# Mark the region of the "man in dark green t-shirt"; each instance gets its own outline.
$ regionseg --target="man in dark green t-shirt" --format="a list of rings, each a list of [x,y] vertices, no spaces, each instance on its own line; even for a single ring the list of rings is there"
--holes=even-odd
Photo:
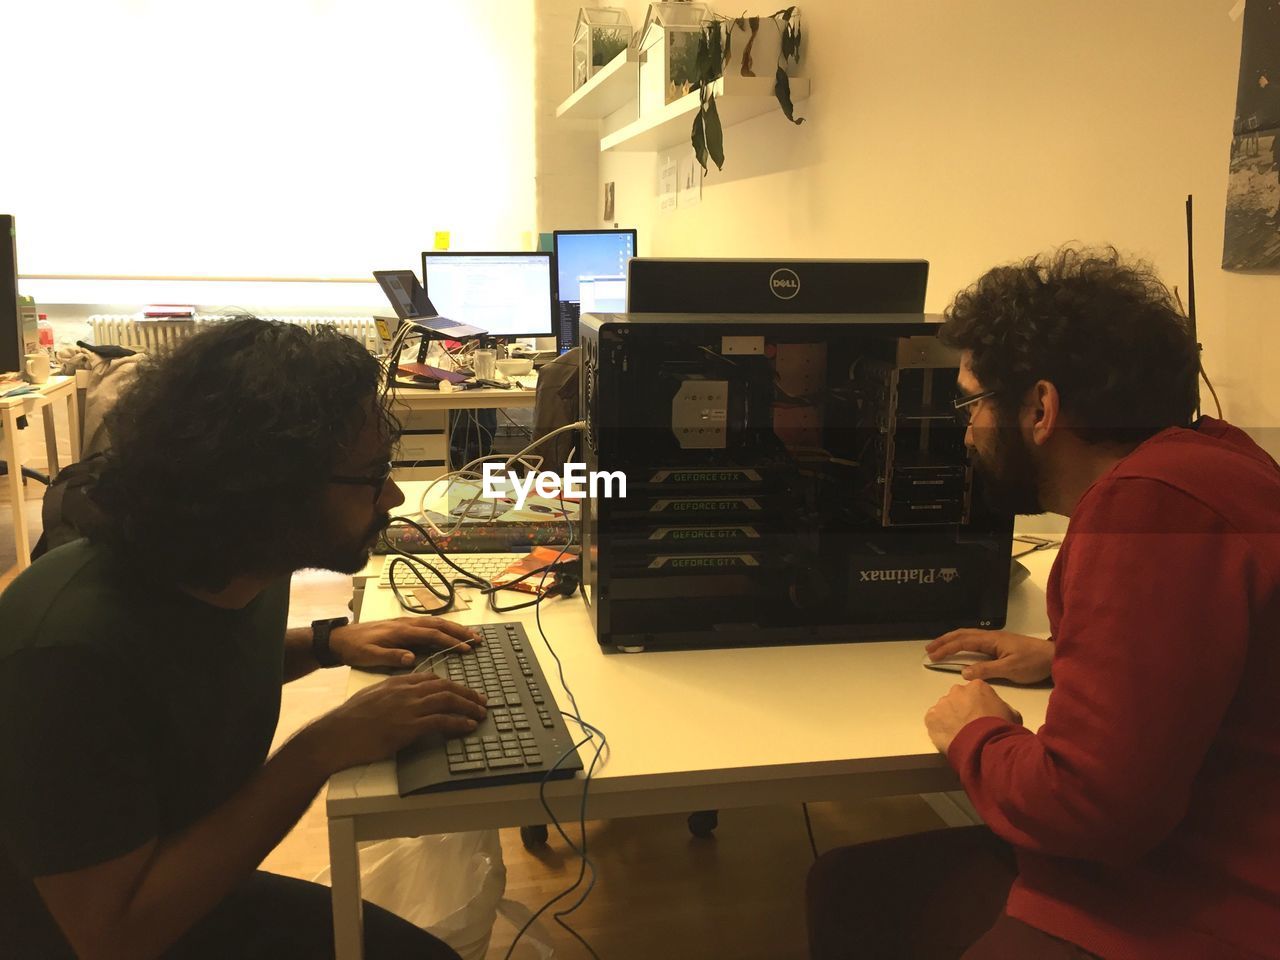
[[[286,630],[291,572],[311,566],[351,573],[359,570],[402,495],[388,473],[398,427],[378,389],[380,366],[356,341],[327,332],[311,334],[293,326],[245,318],[212,327],[144,366],[108,418],[113,453],[92,495],[102,517],[86,537],[42,556],[0,596],[0,954],[7,958],[313,958],[333,955],[328,888],[255,870],[335,771],[387,757],[424,732],[466,733],[484,716],[483,695],[428,675],[397,676],[372,687],[307,726],[267,759],[279,713],[281,685],[323,665],[396,666],[413,661],[413,647],[470,649],[471,631],[431,617]],[[455,958],[449,948],[399,917],[365,904],[367,957]]]

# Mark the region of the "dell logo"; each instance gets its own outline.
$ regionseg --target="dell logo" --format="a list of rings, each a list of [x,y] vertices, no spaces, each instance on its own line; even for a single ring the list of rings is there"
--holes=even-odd
[[[769,285],[772,293],[778,298],[784,300],[789,300],[798,295],[800,287],[799,277],[794,271],[788,268],[779,268],[771,274]]]

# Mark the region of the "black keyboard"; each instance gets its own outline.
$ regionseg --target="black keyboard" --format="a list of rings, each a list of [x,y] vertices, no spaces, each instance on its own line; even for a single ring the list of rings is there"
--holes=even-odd
[[[484,640],[472,653],[456,654],[435,661],[429,668],[439,676],[486,694],[488,714],[473,733],[457,739],[425,738],[401,750],[397,757],[398,784],[401,796],[422,792],[538,781],[550,775],[550,779],[570,778],[584,768],[521,624],[500,623],[478,626]]]

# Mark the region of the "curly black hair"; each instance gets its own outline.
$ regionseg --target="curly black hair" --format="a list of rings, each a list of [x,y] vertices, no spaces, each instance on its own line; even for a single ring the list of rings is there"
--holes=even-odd
[[[1089,443],[1135,444],[1167,427],[1190,425],[1197,403],[1198,350],[1188,322],[1171,294],[1147,262],[1123,259],[1113,247],[1096,249],[1067,247],[1017,263],[993,268],[954,298],[938,336],[950,346],[972,352],[972,371],[984,390],[995,391],[995,401],[1006,417],[1019,407],[1027,390],[1042,378],[1056,385],[1070,428]]]
[[[400,428],[380,387],[381,365],[360,343],[323,326],[313,333],[294,325],[246,317],[215,324],[140,364],[136,378],[105,418],[112,442],[106,467],[91,496],[107,520],[89,536],[115,544],[155,578],[195,588],[220,589],[235,575],[281,573],[296,559],[291,552],[304,530],[316,522],[315,505],[337,458],[362,430],[369,415],[377,416],[391,444]]]

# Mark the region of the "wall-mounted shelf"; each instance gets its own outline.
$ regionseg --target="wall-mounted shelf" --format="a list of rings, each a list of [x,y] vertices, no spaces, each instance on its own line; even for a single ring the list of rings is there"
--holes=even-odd
[[[638,86],[638,53],[628,48],[618,55],[557,107],[556,117],[572,119],[601,119],[636,99]]]
[[[663,108],[628,124],[602,138],[600,144],[600,151],[653,152],[689,141],[693,118],[700,105],[700,94],[694,91],[668,104]],[[726,130],[735,124],[771,111],[778,112],[780,123],[786,123],[774,94],[774,76],[746,77],[731,74],[715,81],[711,86],[722,127]],[[793,77],[790,81],[791,96],[794,104],[808,98],[810,90],[810,80]]]

